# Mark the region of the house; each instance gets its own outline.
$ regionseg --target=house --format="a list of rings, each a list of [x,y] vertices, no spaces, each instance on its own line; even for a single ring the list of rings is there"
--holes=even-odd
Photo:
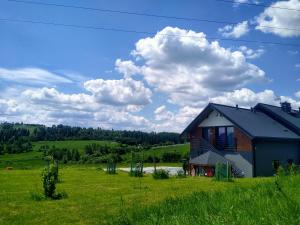
[[[275,170],[281,165],[284,166],[293,163],[300,165],[300,111],[293,110],[290,103],[284,102],[280,107],[259,103],[254,108],[248,109],[242,108],[238,106],[233,107],[219,104],[209,103],[205,108],[187,127],[181,134],[189,137],[190,145],[189,174],[193,175],[203,173],[207,175],[213,175],[215,165],[219,162],[224,163],[231,163],[234,175],[243,177],[268,176],[273,175]]]

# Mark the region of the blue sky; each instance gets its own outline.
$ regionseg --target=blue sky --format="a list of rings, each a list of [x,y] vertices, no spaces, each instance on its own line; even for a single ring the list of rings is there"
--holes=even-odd
[[[210,102],[250,107],[259,102],[279,104],[275,97],[290,101],[294,108],[300,107],[300,47],[241,42],[237,40],[253,40],[286,43],[300,45],[300,0],[274,1],[258,1],[270,7],[257,7],[237,3],[242,2],[254,3],[252,0],[238,0],[233,4],[213,0],[191,1],[119,1],[86,0],[82,1],[39,1],[44,2],[152,14],[220,21],[237,23],[236,25],[184,20],[168,19],[52,6],[48,6],[0,0],[0,18],[37,21],[150,32],[143,34],[76,28],[27,23],[0,21],[0,88],[0,121],[39,123],[48,125],[61,123],[71,125],[123,129],[136,129],[150,131],[180,131]],[[279,7],[297,9],[297,10],[278,9]],[[217,42],[209,37],[220,38]],[[231,39],[236,41],[222,40]]]

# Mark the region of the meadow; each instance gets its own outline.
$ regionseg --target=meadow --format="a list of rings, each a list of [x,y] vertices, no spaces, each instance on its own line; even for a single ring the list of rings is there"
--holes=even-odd
[[[116,142],[107,141],[87,140],[70,140],[66,141],[45,141],[33,142],[33,151],[25,153],[11,154],[0,155],[0,168],[4,168],[8,166],[15,168],[22,169],[28,169],[37,168],[41,167],[45,165],[45,163],[42,159],[42,152],[39,152],[39,148],[44,145],[47,145],[51,147],[54,146],[61,148],[73,149],[77,149],[80,151],[78,152],[83,152],[86,145],[94,143],[97,144],[102,145],[115,146],[120,145]]]
[[[42,196],[43,191],[41,177],[42,170],[46,163],[42,159],[42,153],[38,151],[39,147],[46,144],[50,146],[55,145],[62,148],[76,148],[82,152],[85,145],[92,143],[107,145],[118,145],[114,142],[88,141],[57,141],[55,142],[35,142],[33,152],[0,156],[0,224],[7,225],[18,224],[22,225],[49,224],[53,225],[70,224],[118,224],[122,225],[129,224],[160,224],[165,225],[178,224],[182,225],[191,224],[300,224],[300,176],[285,177],[279,179],[274,177],[268,178],[248,178],[236,179],[232,182],[217,182],[210,178],[202,177],[172,178],[165,180],[155,180],[148,174],[141,178],[130,177],[127,173],[119,171],[117,175],[108,175],[103,170],[105,164],[60,164],[59,181],[57,185],[57,191],[65,191],[69,197],[59,200],[40,199],[36,197]],[[144,153],[158,155],[164,152],[178,152],[185,155],[189,145],[175,145],[153,148]],[[180,163],[158,163],[164,165],[180,166]],[[128,167],[129,163],[125,162],[117,166]],[[12,170],[7,170],[5,166],[13,166]],[[149,163],[144,166],[153,165]]]
[[[34,194],[42,193],[41,169],[17,170],[0,170],[0,224],[6,225],[11,224],[22,224],[26,225],[41,224],[105,224],[115,219],[125,210],[137,209],[152,205],[163,201],[164,199],[178,196],[182,197],[196,191],[213,192],[231,188],[235,186],[250,187],[258,183],[269,182],[270,178],[250,179],[240,179],[233,182],[226,183],[213,181],[212,179],[201,177],[191,177],[179,179],[174,177],[167,180],[154,180],[150,175],[140,178],[130,177],[127,173],[121,172],[115,175],[108,175],[98,167],[81,165],[76,165],[72,166],[65,166],[60,169],[60,176],[61,182],[57,184],[57,190],[67,192],[68,198],[60,200],[45,200],[37,201],[30,196]]]
[[[42,152],[38,151],[41,146],[46,145],[50,146],[55,146],[61,148],[74,149],[78,149],[80,153],[83,153],[86,145],[91,144],[95,144],[111,146],[118,146],[120,143],[109,141],[85,140],[69,140],[65,141],[45,141],[33,142],[33,151],[26,153],[10,154],[0,155],[0,168],[11,167],[19,169],[31,169],[40,167],[45,166],[45,162],[42,159]],[[152,148],[144,152],[145,158],[149,156],[161,156],[165,152],[175,152],[184,155],[188,152],[188,144],[178,144],[180,145],[161,146]],[[124,154],[124,160],[125,162],[120,165],[124,166],[128,166],[128,162],[131,158],[131,154]],[[176,166],[180,166],[180,163],[168,163],[168,165]],[[160,165],[167,165],[164,163],[160,163]],[[150,165],[149,163],[144,165]]]

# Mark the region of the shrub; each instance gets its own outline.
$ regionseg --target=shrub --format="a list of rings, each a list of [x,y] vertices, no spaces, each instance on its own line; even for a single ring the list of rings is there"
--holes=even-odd
[[[288,174],[291,175],[296,175],[298,172],[297,166],[293,163],[289,165],[288,166],[287,170],[288,168]]]
[[[46,198],[57,199],[59,199],[67,197],[67,194],[64,192],[62,192],[55,194],[56,184],[58,181],[58,164],[55,166],[52,164],[45,168],[44,169],[42,175],[42,179],[44,191],[44,194]]]
[[[276,174],[280,177],[288,175],[287,174],[285,170],[282,166],[279,166],[277,170],[277,173]]]
[[[169,177],[169,172],[165,170],[161,169],[157,170],[152,174],[152,175],[154,179],[168,179]]]
[[[55,184],[56,186],[55,176],[51,168],[45,168],[42,174],[42,179],[43,183],[44,193],[45,197],[49,198],[53,198],[54,196],[55,191],[56,187]]]

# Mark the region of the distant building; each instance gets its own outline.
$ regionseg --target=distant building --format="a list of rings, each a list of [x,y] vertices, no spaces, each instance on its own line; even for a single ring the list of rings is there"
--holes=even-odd
[[[279,165],[285,166],[292,163],[300,165],[300,110],[293,110],[289,102],[283,102],[280,107],[259,103],[254,108],[248,109],[240,108],[238,105],[235,107],[211,103],[191,122],[181,135],[189,136],[190,144],[189,172],[192,176],[202,173],[212,176],[216,163],[230,163],[236,176],[254,177],[257,176],[270,176],[274,174]]]

